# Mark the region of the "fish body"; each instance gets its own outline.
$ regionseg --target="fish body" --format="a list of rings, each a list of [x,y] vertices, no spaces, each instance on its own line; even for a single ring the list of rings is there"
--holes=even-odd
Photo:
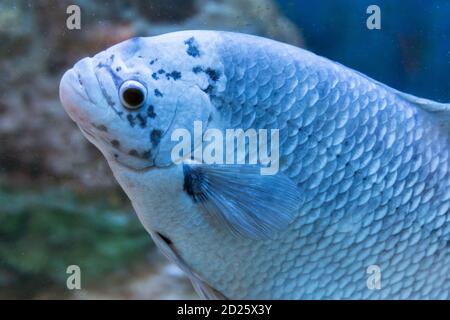
[[[187,273],[200,295],[207,298],[258,299],[450,299],[450,181],[449,132],[450,106],[402,93],[346,67],[302,49],[260,37],[216,31],[184,31],[155,37],[131,39],[79,62],[61,80],[60,94],[64,107],[89,140],[97,146],[106,158],[116,178],[130,199],[141,222],[164,253]],[[171,151],[176,143],[170,138],[175,129],[184,128],[191,133],[193,121],[202,121],[205,127],[220,129],[279,129],[279,179],[261,177],[260,182],[252,170],[237,170],[243,174],[231,174],[227,167],[199,167],[198,176],[187,178],[186,164],[174,164],[171,160]],[[144,88],[144,100],[137,110],[126,108],[120,94],[123,83],[136,79]],[[198,183],[196,187],[189,183],[209,174],[216,179],[214,184]],[[293,211],[284,221],[276,221],[277,211]],[[195,197],[195,192],[204,193],[200,200]],[[202,200],[214,206],[202,205]]]

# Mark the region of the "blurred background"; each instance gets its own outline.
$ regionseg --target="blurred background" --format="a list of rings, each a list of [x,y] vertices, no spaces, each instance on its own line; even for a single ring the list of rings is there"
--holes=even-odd
[[[196,298],[188,281],[178,268],[168,263],[156,249],[135,215],[126,197],[119,188],[100,153],[86,141],[61,107],[58,96],[58,86],[61,75],[79,59],[95,53],[132,36],[148,36],[184,29],[212,29],[236,31],[259,35],[300,46],[353,68],[402,91],[443,102],[450,101],[450,1],[400,0],[379,1],[325,0],[318,1],[296,0],[84,0],[74,1],[60,0],[0,1],[0,299],[52,299],[56,298],[73,299],[161,299]],[[82,273],[82,290],[68,290],[66,286],[66,268],[72,264],[80,266]],[[66,25],[66,9],[72,3],[81,7],[81,30],[67,30]],[[367,30],[367,6],[377,4],[381,10],[381,30]]]

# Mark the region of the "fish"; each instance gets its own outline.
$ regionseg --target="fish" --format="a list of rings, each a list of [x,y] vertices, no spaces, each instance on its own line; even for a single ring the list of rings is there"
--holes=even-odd
[[[186,273],[200,297],[207,299],[450,299],[450,166],[449,147],[450,104],[441,103],[400,92],[359,72],[300,48],[258,36],[220,31],[185,30],[151,37],[130,38],[91,57],[83,58],[62,75],[59,91],[62,105],[87,139],[99,149],[108,163],[114,176],[129,198],[141,223],[163,253]],[[222,134],[227,130],[277,130],[279,150],[278,171],[270,175],[261,174],[262,163],[207,163],[195,157],[195,151],[208,146],[208,139],[189,141],[191,152],[174,162],[173,151],[181,141],[174,138],[178,129],[193,134],[195,121]]]

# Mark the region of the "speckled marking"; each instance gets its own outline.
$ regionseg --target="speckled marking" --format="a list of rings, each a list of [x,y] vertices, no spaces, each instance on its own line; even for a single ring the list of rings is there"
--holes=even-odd
[[[149,105],[148,109],[147,110],[147,116],[150,118],[154,118],[156,117],[156,113],[154,111],[154,107],[153,105]]]
[[[171,78],[175,81],[181,78],[181,73],[178,71],[172,71],[171,73],[167,73],[166,76],[168,81]]]
[[[153,146],[157,146],[160,142],[162,135],[162,131],[158,129],[155,129],[151,131],[150,138],[151,142]]]
[[[154,93],[156,97],[163,97],[163,95],[158,89],[154,89]]]
[[[198,44],[194,37],[191,37],[184,42],[188,47],[186,51],[188,55],[189,55],[193,57],[198,57],[200,56],[200,52],[198,46]]]

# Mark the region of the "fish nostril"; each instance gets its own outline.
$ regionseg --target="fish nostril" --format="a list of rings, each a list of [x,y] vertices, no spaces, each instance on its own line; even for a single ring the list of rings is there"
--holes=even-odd
[[[79,83],[82,88],[83,86],[83,82],[79,73],[77,73],[77,75],[78,83]]]
[[[173,243],[169,238],[158,232],[156,232],[157,234],[167,245],[172,246],[173,244]]]

